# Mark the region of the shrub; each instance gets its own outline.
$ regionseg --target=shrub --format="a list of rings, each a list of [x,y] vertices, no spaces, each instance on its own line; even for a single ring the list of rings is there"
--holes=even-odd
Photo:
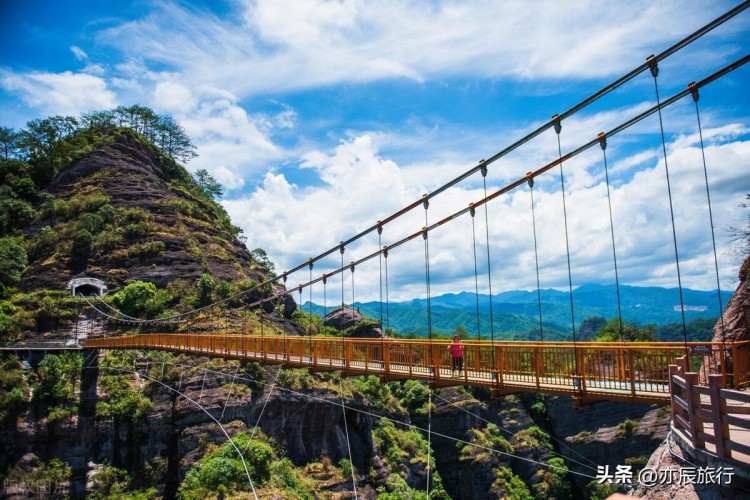
[[[618,436],[625,437],[630,436],[638,429],[639,423],[637,420],[627,419],[621,423],[618,428]]]
[[[21,275],[28,262],[26,251],[19,241],[13,238],[0,238],[0,293],[7,287],[15,286],[20,281]]]
[[[87,230],[83,229],[77,231],[73,239],[71,250],[71,257],[72,263],[75,267],[84,268],[91,254],[91,250],[93,241],[93,235]]]
[[[142,316],[146,311],[146,302],[156,296],[157,291],[155,285],[151,283],[139,281],[136,281],[129,284],[124,288],[113,295],[112,300],[116,307],[126,314],[132,316]]]
[[[57,232],[49,226],[44,226],[33,237],[28,246],[28,253],[31,260],[35,260],[44,255],[52,253],[54,249],[59,241],[59,236]]]
[[[76,226],[79,231],[85,230],[91,233],[92,235],[100,232],[104,224],[104,220],[99,215],[92,213],[83,213],[77,218]]]
[[[166,247],[163,241],[157,241],[151,241],[139,244],[132,245],[128,250],[128,257],[131,258],[144,259],[161,255],[164,251]]]
[[[105,230],[96,235],[92,244],[92,252],[97,255],[101,256],[110,252],[120,245],[123,239],[121,234],[115,231]]]
[[[29,400],[30,391],[22,370],[21,365],[17,357],[12,356],[0,361],[0,424],[4,427],[10,424],[19,415],[24,403]]]

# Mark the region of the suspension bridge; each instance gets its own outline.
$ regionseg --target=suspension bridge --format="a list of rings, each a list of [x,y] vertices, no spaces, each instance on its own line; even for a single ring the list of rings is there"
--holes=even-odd
[[[746,10],[750,2],[744,2],[637,67],[457,177],[344,241],[284,272],[231,297],[194,310],[164,318],[146,319],[125,315],[100,297],[83,297],[93,312],[132,333],[117,335],[76,334],[75,345],[61,345],[60,349],[80,348],[166,351],[194,356],[250,361],[289,368],[337,372],[344,376],[376,375],[383,382],[412,379],[425,381],[430,387],[475,386],[490,389],[495,396],[526,392],[572,396],[575,405],[605,401],[671,404],[675,436],[691,447],[709,450],[716,457],[748,463],[750,441],[736,429],[749,430],[750,396],[740,390],[750,386],[750,341],[737,341],[727,335],[724,315],[720,317],[721,342],[689,342],[687,338],[680,256],[662,111],[689,98],[695,107],[695,129],[700,136],[702,170],[710,228],[716,282],[718,309],[723,312],[709,178],[701,126],[700,92],[750,62],[750,53],[715,71],[684,82],[684,89],[663,99],[659,93],[659,64]],[[624,339],[616,229],[613,216],[607,148],[621,133],[652,116],[658,117],[665,185],[663,195],[668,198],[675,269],[680,296],[683,342],[629,342]],[[329,286],[340,281],[340,304],[345,305],[344,276],[349,275],[353,305],[355,269],[377,261],[381,330],[388,330],[390,293],[394,278],[388,267],[389,258],[421,239],[424,253],[424,283],[427,301],[425,339],[376,338],[366,339],[313,335],[309,321],[307,335],[295,335],[270,327],[268,313],[295,292],[322,288],[326,312]],[[578,339],[575,314],[564,164],[597,145],[601,151],[606,186],[613,269],[616,286],[620,342],[585,342]],[[529,193],[539,317],[538,341],[508,341],[495,329],[492,300],[488,301],[490,322],[483,331],[480,319],[479,282],[484,281],[491,297],[494,279],[503,269],[491,269],[488,205],[499,198],[527,188]],[[468,218],[471,226],[473,275],[476,295],[476,336],[478,340],[464,339],[463,367],[454,371],[447,341],[433,338],[430,242],[432,234]],[[557,168],[559,173],[564,231],[567,282],[570,299],[571,341],[544,340],[537,224],[534,195],[535,180]],[[655,104],[606,131],[592,130],[590,139],[564,153],[560,139],[564,122],[605,96],[643,75],[652,78]],[[556,136],[557,158],[489,193],[487,176],[491,165],[551,129]],[[431,222],[430,203],[451,188],[480,174],[483,196]],[[218,311],[246,317],[256,311],[257,325],[250,332],[237,328],[197,328],[200,320]],[[423,208],[424,224],[383,244],[385,229]],[[377,235],[377,249],[344,263],[345,252],[355,253],[359,240]],[[56,349],[53,344],[33,346],[4,346],[3,350]],[[484,235],[477,236],[477,215],[484,211]],[[336,266],[314,277],[314,271],[335,258]],[[477,249],[484,247],[487,263],[480,266]],[[289,279],[306,274],[295,286],[288,286]],[[346,407],[342,396],[341,412],[362,411]],[[429,426],[424,431],[429,440],[434,433]],[[221,427],[221,415],[218,419],[201,407]],[[355,497],[357,482],[351,470]],[[86,359],[98,357],[93,350]]]
[[[688,342],[682,288],[682,273],[662,111],[684,99],[691,99],[695,109],[695,130],[700,134],[701,156],[707,208],[711,226],[705,237],[712,239],[719,311],[724,309],[720,292],[717,250],[700,111],[700,91],[750,62],[750,53],[707,75],[685,82],[684,89],[664,99],[659,95],[659,64],[745,10],[750,3],[744,2],[659,54],[647,57],[644,63],[487,159],[445,184],[332,248],[246,291],[200,309],[160,319],[146,320],[125,315],[100,299],[102,306],[89,305],[111,321],[158,331],[160,326],[169,326],[170,333],[148,333],[132,336],[88,338],[83,341],[85,348],[112,349],[154,349],[217,357],[242,359],[319,370],[339,370],[348,375],[376,374],[384,381],[412,378],[428,381],[434,388],[459,384],[489,387],[497,395],[528,391],[571,395],[579,402],[602,400],[627,400],[641,402],[665,402],[670,398],[669,367],[679,362],[689,371],[700,371],[703,382],[712,374],[721,374],[735,388],[745,388],[750,382],[750,342],[731,342]],[[621,133],[654,114],[658,117],[665,182],[663,196],[668,198],[676,275],[679,287],[683,342],[633,343],[624,340],[616,233],[612,212],[610,171],[607,160],[607,145]],[[341,282],[341,301],[344,305],[344,274],[350,273],[352,303],[354,299],[354,269],[370,261],[378,260],[381,328],[388,326],[389,283],[388,258],[408,243],[422,239],[424,252],[424,279],[427,302],[427,338],[422,340],[337,338],[318,336],[264,335],[261,318],[261,332],[191,333],[191,319],[240,299],[245,312],[269,307],[297,291],[301,300],[303,291],[322,286],[327,311],[327,286],[337,276]],[[569,236],[564,163],[597,145],[601,150],[606,183],[613,268],[616,287],[621,341],[604,343],[581,342],[577,339]],[[493,273],[491,266],[488,205],[494,200],[524,187],[529,189],[539,310],[539,342],[508,342],[494,329],[493,306],[489,301],[489,331],[480,332],[479,280],[485,281],[491,297]],[[468,217],[471,221],[473,248],[474,283],[477,294],[477,337],[487,341],[465,341],[465,367],[457,374],[451,370],[451,359],[446,343],[433,338],[431,304],[430,234]],[[534,180],[558,167],[562,201],[572,337],[571,342],[545,342],[540,289],[538,239],[534,199]],[[561,145],[563,122],[606,95],[644,74],[652,78],[655,104],[605,132],[592,130],[591,139],[564,154]],[[488,194],[487,177],[489,166],[548,130],[555,131],[557,146],[557,158]],[[430,222],[430,202],[445,191],[480,173],[484,196],[436,221]],[[383,245],[384,228],[421,207],[424,211],[424,225],[389,243]],[[344,253],[359,240],[377,233],[378,249],[344,264]],[[339,255],[338,267],[314,277],[315,264]],[[485,241],[477,237],[476,214],[484,209]],[[477,248],[486,247],[486,272],[480,277]],[[287,287],[288,278],[308,271],[299,285]],[[266,297],[248,304],[247,296],[264,292]],[[724,316],[719,320],[724,333]]]

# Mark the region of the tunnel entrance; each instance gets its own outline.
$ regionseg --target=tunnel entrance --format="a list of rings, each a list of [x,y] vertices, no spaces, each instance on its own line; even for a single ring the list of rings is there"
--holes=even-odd
[[[72,296],[81,295],[85,295],[89,296],[93,295],[104,296],[108,291],[106,282],[100,279],[87,277],[83,277],[81,278],[75,278],[69,281],[66,289],[70,291]]]

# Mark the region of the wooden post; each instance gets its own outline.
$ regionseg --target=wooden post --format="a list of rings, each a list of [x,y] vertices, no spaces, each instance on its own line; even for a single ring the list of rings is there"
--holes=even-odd
[[[538,391],[540,388],[541,366],[540,351],[540,347],[536,346],[538,347],[534,347],[535,363],[536,386]]]
[[[630,381],[631,389],[631,396],[635,397],[636,393],[635,376],[635,367],[633,349],[628,349],[628,365]]]
[[[689,364],[688,357],[687,355],[679,357],[676,361],[677,363],[680,367],[682,371],[682,375],[684,376],[688,373],[689,369]]]
[[[726,457],[731,457],[731,450],[725,447],[724,443],[726,439],[729,439],[729,428],[728,424],[722,423],[722,418],[726,413],[726,402],[721,396],[720,391],[725,388],[726,384],[724,375],[708,375],[709,388],[709,392],[715,440],[716,453],[719,458]]]
[[[495,356],[495,364],[494,368],[495,372],[495,379],[498,386],[501,387],[503,386],[503,371],[504,367],[503,358],[503,350],[502,346],[495,347],[494,344],[492,348]]]
[[[686,388],[686,399],[688,407],[688,417],[690,425],[690,429],[688,429],[693,446],[697,448],[705,448],[705,443],[703,439],[699,438],[699,433],[703,432],[703,423],[701,418],[696,415],[696,410],[701,409],[700,394],[694,390],[694,386],[699,385],[699,374],[695,372],[685,372]]]
[[[669,379],[670,401],[672,416],[672,422],[675,423],[675,416],[679,411],[678,409],[680,408],[675,401],[675,384],[673,384],[673,376],[679,376],[680,372],[680,367],[673,364],[669,366]]]
[[[739,390],[741,388],[740,371],[740,365],[739,360],[737,357],[737,350],[736,343],[732,341],[732,353],[733,377],[733,389]],[[746,314],[746,321],[748,317]]]
[[[390,342],[384,342],[383,345],[383,350],[384,370],[385,374],[389,374],[390,372]]]

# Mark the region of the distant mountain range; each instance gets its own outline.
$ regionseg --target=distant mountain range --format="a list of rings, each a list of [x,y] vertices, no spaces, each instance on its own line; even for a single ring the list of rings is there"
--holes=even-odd
[[[679,290],[675,288],[624,286],[620,286],[620,299],[624,321],[643,325],[651,323],[657,326],[681,322]],[[537,338],[539,327],[539,311],[537,291],[514,290],[492,295],[492,311],[494,330],[498,338]],[[477,295],[471,292],[460,292],[431,297],[432,332],[446,335],[462,325],[472,337],[477,332]],[[586,319],[595,316],[610,318],[618,317],[616,285],[584,284],[573,291],[574,314],[577,327]],[[427,331],[427,299],[414,299],[407,301],[382,304],[384,326],[390,327],[403,334],[425,335]],[[541,293],[543,327],[546,338],[568,338],[570,334],[571,314],[569,293],[552,289],[543,289]],[[719,309],[717,292],[683,289],[686,320],[719,318]],[[483,337],[490,336],[490,295],[479,293],[479,329]],[[381,316],[381,302],[353,303],[364,316],[379,320]],[[312,312],[323,316],[326,312],[321,305],[313,304]],[[732,292],[721,291],[722,303],[725,307]],[[310,306],[307,302],[302,306],[306,312]]]

